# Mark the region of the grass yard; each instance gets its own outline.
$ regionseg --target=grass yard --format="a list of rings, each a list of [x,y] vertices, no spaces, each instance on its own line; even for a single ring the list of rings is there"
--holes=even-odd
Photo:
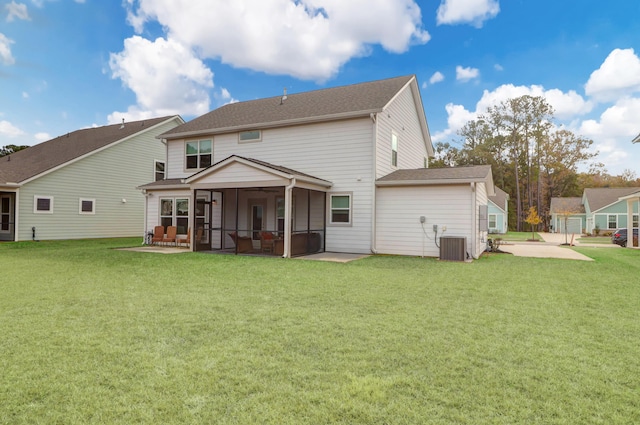
[[[526,241],[532,239],[532,231],[523,232],[510,231],[503,235],[490,235],[490,237],[495,236],[501,237],[505,241]],[[535,231],[535,239],[543,241],[543,238]]]
[[[578,240],[579,243],[600,244],[610,245],[612,244],[610,236],[606,237],[602,236],[581,236]],[[570,240],[570,235],[569,238]]]
[[[191,253],[168,255],[119,251],[110,248],[138,244],[139,240],[110,240],[0,244],[0,423],[15,424],[163,424],[622,424],[640,423],[640,278],[640,251],[596,248],[577,248],[595,262],[525,258],[494,254],[468,264],[425,259],[382,256],[345,264]]]

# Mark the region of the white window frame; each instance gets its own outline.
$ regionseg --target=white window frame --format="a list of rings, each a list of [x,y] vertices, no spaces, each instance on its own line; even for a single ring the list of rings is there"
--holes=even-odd
[[[163,197],[159,199],[159,224],[164,226],[163,221],[164,218],[172,220],[170,225],[178,227],[178,220],[180,219],[184,220],[186,218],[187,222],[184,233],[178,230],[178,234],[182,235],[187,233],[189,226],[189,217],[191,206],[191,199],[186,196],[177,196],[173,197]],[[186,215],[182,215],[178,214],[178,201],[186,201],[187,208]],[[165,200],[171,201],[171,214],[163,214],[162,205]],[[169,227],[165,225],[165,232],[167,227]]]
[[[248,131],[242,131],[238,133],[238,143],[249,143],[260,142],[262,139],[262,134],[261,130],[250,130]],[[256,135],[257,133],[257,137],[250,137]]]
[[[166,161],[158,160],[154,160],[154,181],[161,181],[166,179]],[[162,164],[163,165],[163,169],[162,171],[158,171],[158,164]],[[159,179],[158,178],[158,174],[161,173],[163,178]]]
[[[489,229],[497,229],[497,214],[489,214],[488,217],[488,225]],[[493,220],[493,224],[492,226],[492,222]]]
[[[395,132],[391,132],[391,165],[394,167],[398,167],[398,144],[399,146],[398,136]]]
[[[338,192],[328,194],[329,198],[327,205],[327,210],[328,224],[331,226],[352,226],[353,222],[353,192]],[[348,214],[348,222],[333,221],[333,213],[334,209],[332,206],[332,199],[335,197],[348,197],[349,201]],[[335,208],[335,210],[344,210],[344,208]]]
[[[79,214],[82,215],[95,215],[96,205],[96,201],[95,199],[87,198],[79,198]],[[82,206],[83,202],[91,202],[91,211],[83,211]]]
[[[639,217],[638,214],[632,214],[632,226],[633,228],[637,228],[638,226]]]
[[[34,201],[33,210],[34,214],[53,214],[54,208],[54,197],[52,196],[48,196],[34,195]],[[38,210],[38,200],[40,199],[48,199],[49,201],[49,210]]]
[[[202,139],[198,140],[189,140],[185,141],[184,148],[184,167],[185,171],[201,170],[210,166],[213,164],[213,154],[214,148],[213,139]],[[197,142],[198,148],[198,152],[194,154],[187,154],[187,148],[189,144],[193,144]],[[187,159],[192,156],[195,156],[197,159],[196,168],[189,168],[187,165]],[[208,153],[202,153],[201,146],[202,142],[209,142],[211,146],[211,151]],[[201,161],[203,155],[210,155],[210,164],[203,167]]]
[[[614,230],[618,228],[618,218],[617,214],[608,214],[607,217],[607,229],[610,230]],[[615,217],[615,222],[614,227],[611,227],[611,222],[610,217]]]

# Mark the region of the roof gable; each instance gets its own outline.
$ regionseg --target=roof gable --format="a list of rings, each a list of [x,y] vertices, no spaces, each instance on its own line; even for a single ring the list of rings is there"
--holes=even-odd
[[[21,183],[92,153],[151,129],[172,119],[182,120],[178,115],[157,118],[92,128],[78,130],[56,138],[30,147],[7,156],[0,159],[0,182]]]
[[[568,213],[572,215],[577,214],[585,214],[585,208],[582,202],[582,198],[578,197],[551,197],[549,214],[566,214]]]
[[[584,189],[583,200],[586,208],[588,208],[591,213],[595,212],[620,201],[619,198],[632,194],[640,190],[638,187],[628,187],[626,188],[588,188]]]
[[[488,197],[488,200],[494,204],[498,208],[505,212],[507,207],[507,200],[509,199],[509,195],[503,190],[496,186],[495,188],[495,194]]]
[[[223,106],[169,131],[160,136],[169,139],[208,134],[281,126],[368,115],[375,112],[379,112],[409,83],[416,80],[414,76],[404,76],[394,78],[287,95],[285,100],[282,95],[267,98],[228,104]]]

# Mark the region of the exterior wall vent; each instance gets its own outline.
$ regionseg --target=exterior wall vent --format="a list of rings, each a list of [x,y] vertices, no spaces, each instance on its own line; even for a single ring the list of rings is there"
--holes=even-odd
[[[466,253],[467,249],[466,238],[462,237],[440,237],[440,255],[439,259],[447,261],[466,261]]]

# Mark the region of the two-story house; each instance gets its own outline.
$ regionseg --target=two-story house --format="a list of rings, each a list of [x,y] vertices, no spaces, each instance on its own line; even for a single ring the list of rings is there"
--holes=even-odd
[[[442,235],[466,237],[469,257],[477,257],[484,249],[484,237],[479,225],[479,207],[487,204],[487,195],[494,193],[490,168],[478,167],[432,170],[427,168],[433,150],[418,84],[415,75],[228,104],[160,135],[167,148],[167,179],[140,186],[147,199],[146,231],[150,233],[157,226],[177,226],[179,234],[191,233],[191,249],[270,253],[286,257],[320,251],[356,253],[379,253],[438,256],[437,239]]]

